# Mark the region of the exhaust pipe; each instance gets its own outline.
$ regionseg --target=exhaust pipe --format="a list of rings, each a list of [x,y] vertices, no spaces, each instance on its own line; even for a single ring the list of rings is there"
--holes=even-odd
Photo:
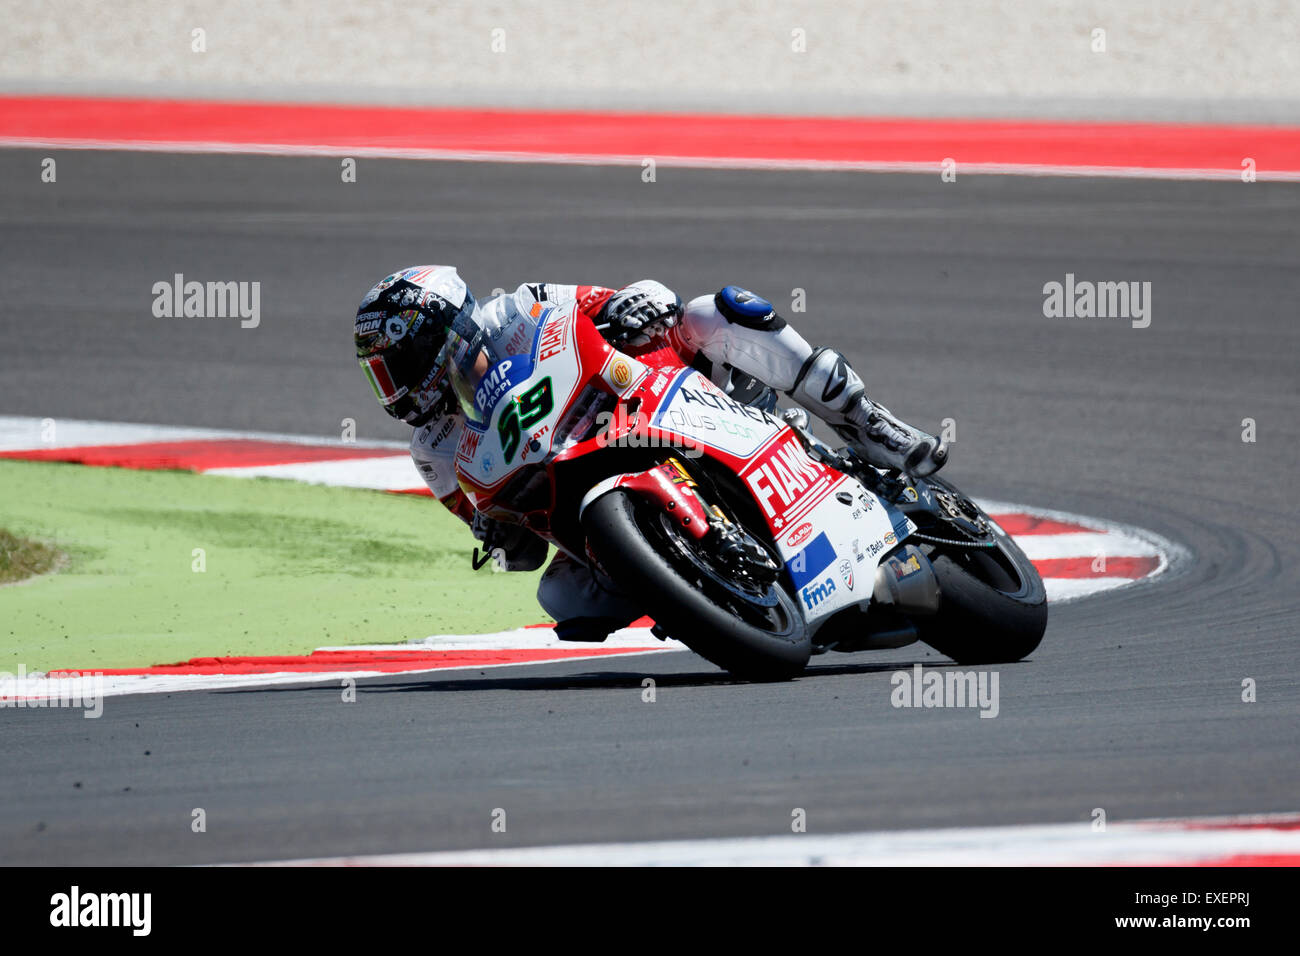
[[[916,546],[908,544],[878,564],[872,598],[878,603],[890,606],[903,614],[928,616],[937,613],[940,605],[940,590],[936,575],[928,558]]]

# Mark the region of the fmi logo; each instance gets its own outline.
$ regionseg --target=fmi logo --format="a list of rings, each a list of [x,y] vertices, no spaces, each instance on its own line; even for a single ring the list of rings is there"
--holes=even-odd
[[[148,936],[151,931],[151,893],[82,893],[77,885],[73,885],[68,893],[56,893],[51,898],[50,924],[54,927],[130,927],[134,936]]]
[[[836,589],[833,579],[827,577],[821,584],[811,584],[803,588],[801,593],[806,607],[810,609],[818,605],[833,594]]]

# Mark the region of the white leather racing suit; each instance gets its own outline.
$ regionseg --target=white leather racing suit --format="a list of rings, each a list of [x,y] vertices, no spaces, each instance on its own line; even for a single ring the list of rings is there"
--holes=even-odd
[[[719,309],[730,301],[720,295],[704,295],[689,301],[679,322],[666,336],[683,361],[700,370],[739,400],[772,406],[777,398],[770,389],[789,392],[815,351],[796,331],[773,313],[765,320],[732,309],[730,318]],[[617,291],[612,288],[527,282],[512,292],[489,297],[476,305],[481,326],[488,330],[504,355],[526,351],[532,340],[538,318],[547,306],[565,307],[575,302],[595,322],[602,308]],[[629,622],[645,611],[623,596],[602,588],[586,566],[560,552],[542,576],[537,595],[540,605],[556,620],[591,617],[616,618]],[[456,411],[415,429],[410,446],[412,457],[432,493],[467,522],[473,518],[473,508],[459,488],[454,463],[464,418]]]

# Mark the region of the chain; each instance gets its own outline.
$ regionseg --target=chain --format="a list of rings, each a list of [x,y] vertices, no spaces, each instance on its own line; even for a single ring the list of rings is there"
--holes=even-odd
[[[988,542],[976,542],[942,538],[914,531],[908,538],[934,544],[970,548],[995,548],[998,544],[994,541]]]

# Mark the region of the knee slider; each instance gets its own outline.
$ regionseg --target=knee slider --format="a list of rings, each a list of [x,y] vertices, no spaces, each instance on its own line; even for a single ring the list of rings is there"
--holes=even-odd
[[[777,313],[771,302],[736,285],[728,285],[714,295],[714,305],[727,321],[747,328],[775,332],[785,327],[786,323]]]

